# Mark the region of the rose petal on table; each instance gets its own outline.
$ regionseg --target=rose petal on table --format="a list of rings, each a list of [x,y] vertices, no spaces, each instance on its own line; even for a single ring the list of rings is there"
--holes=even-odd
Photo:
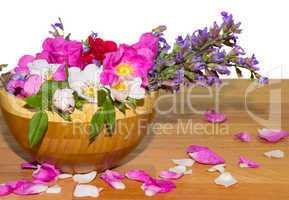
[[[36,161],[32,161],[34,162],[26,162],[21,164],[21,168],[24,169],[35,169],[39,168],[37,167],[39,163]]]
[[[204,119],[209,122],[216,123],[220,123],[225,121],[226,120],[226,116],[224,114],[214,111],[216,110],[211,109],[207,111],[206,111],[203,116],[204,116]]]
[[[209,148],[205,146],[195,145],[191,145],[187,147],[186,152],[188,153],[192,153],[204,150],[209,150]]]
[[[61,187],[60,186],[56,184],[57,185],[54,185],[50,187],[48,187],[48,190],[47,188],[46,193],[56,194],[61,192]]]
[[[126,177],[122,174],[118,172],[110,170],[106,170],[105,172],[100,175],[100,178],[107,183],[112,187],[115,189],[119,189],[122,190],[126,188],[125,184],[122,181],[120,181]]]
[[[61,173],[63,174],[60,174],[56,177],[59,179],[65,179],[70,178],[74,175],[66,173]]]
[[[60,173],[61,172],[52,165],[47,163],[45,163],[43,164],[38,166],[37,170],[34,171],[32,175],[33,179],[36,180],[44,182],[49,182],[55,180]]]
[[[172,159],[173,162],[177,165],[179,165],[187,167],[191,167],[194,163],[195,161],[191,159]]]
[[[19,179],[21,180],[11,181],[6,183],[6,185],[7,185],[13,189],[11,190],[14,190],[22,185],[27,183],[30,182],[31,182],[31,181],[23,179]]]
[[[251,137],[249,133],[245,132],[238,132],[240,133],[236,133],[234,136],[235,138],[241,140],[243,142],[250,142],[251,141]]]
[[[78,183],[89,183],[94,180],[97,174],[97,172],[96,171],[92,171],[92,172],[84,174],[76,174],[73,176],[73,180]]]
[[[83,184],[77,184],[74,190],[73,195],[75,197],[98,197],[100,193],[103,189],[101,188],[99,188],[93,185]]]
[[[282,158],[286,155],[285,154],[283,151],[279,150],[273,150],[271,151],[265,152],[264,155],[270,158]]]
[[[197,162],[203,164],[212,165],[223,164],[225,162],[223,158],[215,153],[209,149],[208,150],[204,150],[192,153],[189,153],[189,154],[192,158],[193,159]]]
[[[230,174],[232,173],[226,172],[225,172],[220,175],[214,180],[215,184],[222,185],[226,187],[228,187],[237,183],[237,180]]]
[[[178,173],[167,170],[163,170],[165,171],[161,171],[159,175],[161,178],[175,180],[180,178],[185,174],[181,173]]]
[[[22,183],[18,185],[18,187],[13,190],[13,193],[19,195],[33,195],[38,194],[44,192],[48,189],[48,186],[45,184],[39,183],[35,183],[27,181],[28,182],[22,182]]]
[[[221,173],[224,173],[225,171],[225,167],[224,169],[225,165],[226,164],[217,164],[219,165],[215,165],[208,169],[209,172],[213,172],[217,171]]]
[[[243,156],[240,156],[239,161],[239,166],[242,168],[258,168],[261,166],[256,162],[248,159]]]
[[[175,188],[176,188],[175,184],[172,182],[168,180],[155,179],[151,179],[151,180],[147,182],[142,184],[141,189],[145,191],[145,195],[148,196],[152,196],[158,193],[165,193],[169,192]]]
[[[185,174],[185,173],[187,170],[185,166],[179,165],[171,168],[169,168],[169,171],[181,174]]]
[[[260,138],[272,143],[275,143],[288,136],[288,132],[283,130],[271,129],[267,129],[263,128],[263,129],[258,130],[258,134],[259,138]]]
[[[0,196],[5,196],[10,194],[14,191],[13,190],[9,185],[4,184],[0,184]]]
[[[139,170],[135,169],[137,170],[132,170],[128,171],[125,175],[128,179],[136,181],[142,182],[142,183],[150,181],[152,178],[148,173],[143,170]]]

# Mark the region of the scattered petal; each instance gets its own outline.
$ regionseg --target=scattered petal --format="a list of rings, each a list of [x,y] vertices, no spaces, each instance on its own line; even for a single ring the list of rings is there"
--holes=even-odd
[[[30,162],[22,163],[21,166],[22,169],[37,169],[38,167],[37,168],[38,162],[36,161],[32,161],[34,162]]]
[[[209,122],[216,123],[220,123],[225,121],[226,120],[226,116],[224,114],[214,111],[216,110],[211,109],[207,111],[206,111],[203,116],[204,116],[204,119]]]
[[[193,145],[189,145],[191,146],[187,147],[186,151],[188,152],[186,153],[191,153],[198,152],[204,150],[209,150],[209,148],[205,146]]]
[[[164,170],[166,171],[161,171],[159,175],[160,177],[166,179],[170,179],[175,180],[180,178],[185,174],[181,173],[178,173],[170,171]]]
[[[60,171],[59,170],[55,168],[56,167],[50,164],[45,163],[43,164],[38,166],[37,170],[34,171],[32,175],[33,179],[36,180],[44,182],[49,182],[55,180],[60,173]]]
[[[217,171],[221,173],[224,173],[225,171],[225,167],[224,169],[225,165],[226,164],[217,164],[219,165],[215,165],[207,170],[210,172],[214,172]]]
[[[14,191],[13,190],[9,185],[4,184],[0,184],[0,197],[3,196],[5,196],[10,194]]]
[[[86,174],[77,174],[73,176],[73,180],[76,182],[81,183],[88,183],[94,180],[97,174],[97,173],[98,172],[94,171]]]
[[[142,170],[130,170],[130,171],[125,174],[125,175],[128,179],[138,181],[144,183],[150,181],[152,178],[148,173]]]
[[[260,167],[260,165],[254,161],[248,159],[243,156],[240,156],[239,161],[239,166],[242,168],[256,168]]]
[[[265,151],[264,155],[270,158],[283,158],[285,154],[283,151],[279,150],[274,150],[266,152]]]
[[[65,179],[70,178],[74,175],[66,173],[61,173],[63,174],[59,174],[57,178],[60,179]]]
[[[18,187],[14,189],[13,193],[19,195],[33,195],[38,194],[44,192],[48,189],[48,186],[45,184],[39,183],[35,183],[28,181],[26,182],[22,182],[22,183],[18,185]]]
[[[238,133],[237,133],[234,135],[236,139],[238,139],[244,142],[250,142],[251,141],[251,137],[249,133],[245,132],[240,132]]]
[[[232,173],[226,172],[223,173],[214,180],[215,183],[219,185],[224,185],[222,186],[228,187],[237,183],[237,180],[230,174]]]
[[[172,161],[177,165],[179,165],[187,167],[191,167],[194,163],[195,161],[191,159],[173,159]]]
[[[55,185],[50,187],[46,190],[46,193],[57,194],[55,193],[60,193],[61,191],[61,187],[59,185]]]
[[[144,183],[141,187],[143,191],[144,189],[146,197],[147,196],[152,196],[158,193],[164,193],[169,192],[175,188],[176,187],[174,183],[168,180],[154,179],[151,180],[151,181]]]
[[[186,171],[185,170],[184,175],[192,174],[192,169],[190,169]]]
[[[76,197],[98,197],[100,192],[104,189],[100,188],[99,188],[93,185],[82,184],[78,184],[78,186],[77,184],[73,193],[73,196]]]
[[[274,129],[267,129],[263,128],[258,131],[259,132],[258,135],[260,138],[264,139],[269,142],[274,143],[275,143],[288,136],[288,132],[286,131]]]
[[[204,150],[188,154],[197,162],[203,164],[213,165],[222,164],[225,162],[223,158],[215,153],[209,149],[208,150]]]
[[[174,172],[180,174],[185,174],[185,173],[187,170],[185,166],[179,165],[180,166],[176,166],[169,169],[169,171]]]
[[[115,189],[121,189],[121,190],[125,189],[126,186],[125,185],[121,180],[125,178],[126,177],[122,174],[118,172],[109,170],[107,170],[99,176],[101,177],[100,178],[110,185],[112,187]]]

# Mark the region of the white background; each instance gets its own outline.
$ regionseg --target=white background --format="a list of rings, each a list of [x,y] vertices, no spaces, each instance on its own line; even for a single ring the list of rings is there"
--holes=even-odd
[[[240,38],[240,44],[246,49],[248,53],[255,53],[260,62],[261,72],[271,78],[289,78],[289,48],[289,25],[288,21],[289,17],[288,4],[285,0],[264,1],[258,0],[244,0],[240,1],[226,0],[200,0],[196,1],[192,0],[101,0],[85,0],[79,1],[49,0],[45,1],[35,0],[2,0],[0,4],[0,63],[8,63],[12,69],[17,62],[18,58],[25,54],[33,54],[40,51],[43,39],[48,36],[48,31],[50,23],[55,22],[58,16],[63,19],[66,31],[72,33],[72,39],[84,39],[92,30],[99,33],[101,37],[123,43],[130,43],[136,41],[141,33],[149,31],[158,25],[168,25],[167,36],[170,42],[179,34],[185,34],[199,28],[210,25],[216,20],[221,21],[219,13],[224,10],[233,13],[236,20],[240,20],[242,23],[243,32]]]

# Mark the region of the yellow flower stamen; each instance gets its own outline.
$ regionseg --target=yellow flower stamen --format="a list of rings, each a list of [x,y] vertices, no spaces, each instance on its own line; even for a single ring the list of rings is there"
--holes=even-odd
[[[116,74],[119,76],[127,76],[132,75],[134,71],[132,66],[128,64],[121,64],[117,66],[116,69]]]
[[[123,91],[128,89],[127,85],[122,82],[118,83],[117,85],[113,86],[113,89],[120,91]]]
[[[97,97],[97,93],[98,89],[97,87],[90,85],[88,85],[83,88],[82,89],[84,95],[92,98],[95,97]]]

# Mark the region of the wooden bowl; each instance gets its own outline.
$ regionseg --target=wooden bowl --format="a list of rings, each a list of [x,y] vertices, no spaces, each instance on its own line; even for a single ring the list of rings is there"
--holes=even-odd
[[[88,125],[93,113],[97,110],[97,106],[92,104],[87,104],[83,106],[83,111],[75,110],[72,116],[72,122],[65,121],[56,114],[48,111],[48,116],[49,120],[48,129],[40,144],[32,148],[29,147],[28,140],[28,123],[34,113],[24,107],[25,103],[22,99],[9,94],[1,88],[0,93],[0,103],[4,117],[11,132],[21,147],[31,155],[33,159],[42,162],[47,162],[55,165],[64,172],[71,173],[82,173],[94,170],[101,171],[117,166],[120,161],[136,147],[146,133],[148,124],[151,122],[154,113],[153,106],[157,93],[153,93],[145,98],[142,105],[135,110],[127,110],[126,115],[118,111],[116,113],[116,128],[114,134],[111,136],[104,131],[100,133],[93,143],[89,143],[88,134]]]

